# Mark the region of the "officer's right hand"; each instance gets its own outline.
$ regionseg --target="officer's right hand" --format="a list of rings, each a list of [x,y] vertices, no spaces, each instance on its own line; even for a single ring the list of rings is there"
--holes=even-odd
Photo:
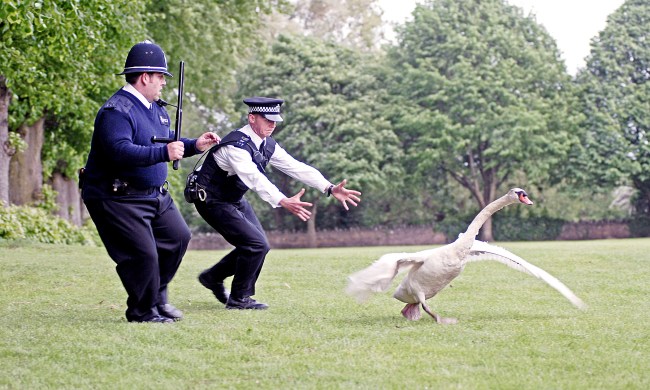
[[[184,145],[182,141],[177,141],[167,144],[167,149],[170,160],[171,161],[179,160],[183,157],[184,153]]]
[[[305,221],[309,220],[311,216],[311,212],[304,207],[311,207],[312,203],[300,201],[300,197],[305,193],[305,188],[302,188],[299,193],[289,198],[285,198],[280,201],[280,205],[289,211],[293,214],[297,216],[302,220]]]

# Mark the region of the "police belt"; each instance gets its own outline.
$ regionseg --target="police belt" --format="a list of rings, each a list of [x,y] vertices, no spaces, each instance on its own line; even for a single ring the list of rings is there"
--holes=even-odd
[[[137,188],[133,187],[127,182],[117,179],[113,182],[112,189],[112,193],[115,195],[138,195],[142,196],[149,195],[153,194],[154,192],[158,192],[164,195],[168,192],[169,183],[166,180],[161,186],[157,187],[141,188]]]

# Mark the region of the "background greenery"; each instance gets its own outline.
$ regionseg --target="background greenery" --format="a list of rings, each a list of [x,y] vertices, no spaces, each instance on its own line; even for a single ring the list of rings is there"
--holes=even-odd
[[[88,4],[83,7],[69,0],[19,2],[7,0],[0,7],[0,97],[9,97],[6,126],[0,114],[1,158],[14,160],[26,125],[46,117],[42,152],[43,182],[58,174],[72,180],[87,155],[95,111],[124,81],[113,75],[121,70],[127,50],[137,41],[153,39],[166,50],[172,72],[180,59],[186,60],[185,136],[195,136],[208,129],[221,135],[242,125],[243,95],[267,95],[285,98],[285,119],[275,137],[299,158],[321,169],[332,182],[347,178],[364,193],[364,203],[349,214],[314,190],[304,198],[316,204],[314,220],[308,225],[251,197],[266,228],[287,230],[394,227],[406,225],[427,225],[473,214],[513,186],[524,187],[551,218],[570,221],[648,217],[648,203],[648,82],[650,7],[645,0],[627,0],[609,18],[605,27],[592,41],[585,68],[569,76],[553,38],[533,17],[501,0],[427,0],[415,7],[411,20],[398,27],[396,42],[381,41],[381,16],[374,0],[213,2],[208,0],[151,2],[147,0]],[[183,204],[180,189],[195,159],[184,160],[182,171],[169,173],[182,212],[195,231],[206,228],[191,206]],[[286,195],[299,190],[294,182],[272,172],[273,179]],[[0,201],[13,187],[4,181],[4,159],[0,173]],[[175,102],[174,80],[164,92],[166,100]],[[485,240],[494,237],[489,221],[481,232]],[[620,188],[632,189],[623,199],[617,195]],[[38,196],[23,203],[31,206],[42,200]],[[40,194],[40,187],[26,193]]]
[[[286,99],[285,120],[276,138],[302,159],[323,169],[334,182],[346,177],[365,193],[361,206],[348,214],[329,199],[319,203],[311,229],[433,224],[456,235],[479,208],[514,185],[526,188],[538,207],[503,211],[496,216],[494,234],[501,239],[540,239],[557,230],[561,221],[629,218],[634,232],[648,236],[649,189],[648,168],[649,3],[645,0],[626,0],[593,40],[586,66],[573,77],[567,74],[552,37],[532,18],[501,0],[423,1],[414,11],[412,20],[399,28],[396,42],[381,42],[381,22],[374,0],[223,1],[201,0],[82,2],[74,0],[3,0],[0,7],[0,199],[0,305],[5,321],[0,330],[0,388],[432,388],[650,388],[648,355],[648,239],[572,242],[502,243],[506,247],[560,278],[590,306],[581,313],[540,281],[493,263],[471,264],[453,284],[430,303],[443,314],[460,318],[459,326],[438,326],[428,318],[409,323],[398,314],[403,305],[382,293],[361,306],[344,295],[345,277],[387,252],[423,248],[355,248],[271,251],[260,280],[258,298],[272,307],[261,313],[225,311],[195,279],[199,272],[221,258],[222,251],[189,252],[170,290],[175,304],[185,311],[186,319],[173,325],[127,324],[124,319],[125,295],[104,248],[76,245],[96,241],[93,234],[50,216],[55,207],[52,187],[37,185],[19,205],[8,205],[10,160],[27,151],[24,132],[43,118],[43,149],[36,154],[44,185],[57,173],[71,181],[86,159],[96,110],[124,81],[117,74],[131,45],[150,38],[164,47],[173,73],[179,60],[187,61],[184,133],[191,137],[210,129],[222,135],[241,125],[241,96],[267,94]],[[202,221],[182,199],[182,184],[195,159],[185,160],[170,176],[175,198],[191,226],[200,231]],[[302,223],[277,211],[259,213],[266,227],[290,230],[306,229]],[[287,195],[298,191],[292,182],[273,176]],[[175,102],[174,80],[164,92],[169,102]],[[312,190],[304,197],[311,202],[321,196]],[[260,212],[270,207],[251,198]]]
[[[460,319],[457,326],[437,326],[429,317],[410,323],[399,314],[403,305],[388,293],[375,295],[364,305],[343,294],[347,276],[388,252],[421,250],[416,247],[387,247],[304,250],[273,250],[268,257],[257,287],[256,298],[271,305],[268,311],[226,311],[196,279],[198,273],[221,257],[224,251],[189,251],[170,289],[171,301],[185,312],[185,319],[175,324],[129,324],[124,319],[126,297],[104,248],[52,245],[17,245],[0,241],[0,309],[4,315],[0,333],[0,388],[162,389],[181,388],[480,388],[521,389],[559,388],[582,389],[644,389],[650,387],[650,363],[647,358],[649,339],[646,325],[650,320],[650,263],[650,238],[601,241],[498,243],[558,277],[588,304],[588,310],[580,311],[543,282],[494,262],[471,263],[449,288],[428,302],[435,311]]]

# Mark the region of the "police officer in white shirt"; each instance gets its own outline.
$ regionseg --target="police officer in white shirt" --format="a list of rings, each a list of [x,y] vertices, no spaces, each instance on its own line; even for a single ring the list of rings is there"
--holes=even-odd
[[[235,248],[216,264],[199,275],[199,283],[212,291],[216,298],[229,309],[267,309],[267,305],[251,298],[255,293],[255,285],[270,247],[263,229],[251,206],[243,196],[250,188],[273,207],[283,207],[304,221],[310,220],[311,212],[307,209],[313,204],[299,200],[305,192],[304,188],[291,198],[285,195],[265,176],[265,167],[270,164],[286,174],[338,200],[347,211],[349,203],[355,207],[360,201],[361,192],[345,188],[346,179],[335,185],[331,183],[316,169],[293,158],[271,137],[277,122],[281,122],[280,110],[283,100],[263,97],[254,97],[243,100],[248,107],[248,125],[230,133],[211,149],[199,172],[198,183],[204,189],[207,197],[194,203],[199,214]],[[230,294],[225,288],[224,280],[233,275]]]

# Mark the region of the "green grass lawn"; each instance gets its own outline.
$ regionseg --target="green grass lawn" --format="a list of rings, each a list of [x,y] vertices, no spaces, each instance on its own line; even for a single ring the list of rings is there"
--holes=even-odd
[[[399,315],[403,304],[391,298],[392,291],[375,295],[363,306],[344,294],[347,275],[370,264],[382,254],[397,251],[417,251],[424,247],[384,247],[287,250],[271,250],[259,280],[255,298],[270,305],[268,311],[227,311],[196,279],[198,273],[218,260],[225,251],[189,251],[170,289],[171,302],[185,312],[185,320],[172,324],[130,324],[124,318],[126,295],[104,248],[0,243],[0,308],[4,325],[0,328],[0,388],[17,389],[67,388],[102,389],[312,388],[417,389],[432,388],[497,389],[650,389],[650,239],[566,242],[497,243],[551,273],[566,284],[590,307],[579,312],[561,295],[541,281],[495,262],[470,263],[456,281],[428,302],[439,314],[458,318],[459,325],[438,325],[428,316],[411,323]]]

